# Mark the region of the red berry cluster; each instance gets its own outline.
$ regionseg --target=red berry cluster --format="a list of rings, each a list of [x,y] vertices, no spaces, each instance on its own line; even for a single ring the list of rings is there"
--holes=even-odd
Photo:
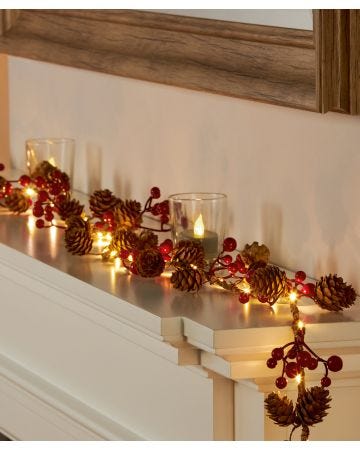
[[[336,372],[341,370],[343,365],[342,359],[338,356],[334,355],[325,360],[321,358],[314,352],[303,342],[300,345],[299,342],[293,341],[281,347],[275,348],[272,351],[271,356],[267,361],[267,365],[270,369],[274,369],[281,360],[282,364],[282,375],[276,379],[275,383],[277,388],[282,389],[287,386],[287,379],[285,375],[289,378],[292,379],[301,373],[303,369],[315,370],[320,362],[324,364],[325,372],[320,384],[324,387],[330,386],[331,380],[328,376],[328,370]],[[307,350],[302,349],[304,345]],[[287,351],[284,350],[290,347]]]
[[[162,224],[168,224],[169,222],[169,201],[167,200],[153,204],[152,203],[153,200],[156,200],[160,198],[161,194],[160,189],[157,187],[152,187],[150,191],[150,196],[148,201],[149,203],[147,206],[147,211],[151,212],[152,215],[156,216],[160,216],[160,220]]]
[[[169,262],[171,260],[171,256],[170,255],[173,249],[173,243],[171,239],[165,239],[159,246],[159,250],[162,255],[165,262]]]
[[[57,211],[58,205],[66,199],[69,191],[70,191],[70,185],[68,176],[63,172],[57,169],[56,169],[51,172],[51,178],[47,180],[41,176],[37,176],[35,179],[31,179],[28,175],[22,175],[19,180],[20,184],[25,187],[31,185],[33,186],[37,193],[37,199],[33,205],[33,215],[38,218],[35,225],[39,228],[43,228],[46,226],[51,226],[54,218],[54,215]]]
[[[114,213],[111,211],[106,211],[102,216],[100,221],[94,223],[94,228],[96,231],[103,232],[111,232],[114,230],[115,226],[115,220]]]
[[[295,274],[295,278],[291,280],[294,284],[294,285],[297,290],[298,294],[301,298],[301,296],[313,297],[315,293],[315,284],[311,283],[304,283],[305,280],[307,276],[305,272],[303,271],[297,271]]]

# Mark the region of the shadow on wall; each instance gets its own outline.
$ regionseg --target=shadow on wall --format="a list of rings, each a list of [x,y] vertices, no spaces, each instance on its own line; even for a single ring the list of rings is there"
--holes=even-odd
[[[91,143],[86,144],[86,170],[89,175],[87,179],[87,192],[92,192],[101,188],[102,159],[102,150],[101,146]]]

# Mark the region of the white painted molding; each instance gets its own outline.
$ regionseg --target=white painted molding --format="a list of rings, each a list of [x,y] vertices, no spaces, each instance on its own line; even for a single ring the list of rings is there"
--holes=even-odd
[[[54,440],[54,436],[58,440],[142,440],[142,437],[123,427],[96,411],[92,408],[48,383],[42,378],[26,369],[3,355],[0,355],[0,422],[4,428],[4,433],[16,440],[30,439],[35,440]],[[13,423],[17,424],[16,429],[12,430]],[[18,425],[24,421],[24,428]],[[26,423],[31,424],[31,431]],[[20,435],[23,428],[24,435]]]

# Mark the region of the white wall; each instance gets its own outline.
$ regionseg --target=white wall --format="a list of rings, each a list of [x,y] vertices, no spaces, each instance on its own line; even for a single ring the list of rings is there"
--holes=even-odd
[[[326,272],[338,272],[359,289],[360,243],[360,212],[358,202],[360,187],[360,151],[359,146],[360,118],[331,113],[322,115],[129,79],[94,73],[10,57],[10,102],[11,148],[14,166],[24,168],[24,140],[29,137],[50,136],[69,136],[77,139],[76,177],[75,187],[86,192],[100,186],[112,188],[117,194],[145,200],[149,187],[159,184],[164,195],[187,191],[220,191],[229,195],[229,233],[237,237],[240,245],[257,240],[267,243],[271,247],[273,261],[292,269],[302,269],[317,277]]]
[[[221,20],[246,23],[290,28],[312,30],[313,26],[312,9],[257,9],[196,9],[159,9],[157,10],[147,10],[150,11],[186,16]]]

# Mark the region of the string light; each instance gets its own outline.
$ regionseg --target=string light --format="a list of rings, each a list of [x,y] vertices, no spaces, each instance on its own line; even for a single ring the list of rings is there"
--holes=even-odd
[[[31,187],[27,187],[27,188],[23,190],[24,194],[29,197],[32,197],[36,195],[36,191],[32,188]]]
[[[289,295],[290,302],[296,302],[297,298],[297,293],[295,291],[291,291]]]
[[[300,320],[297,322],[297,326],[299,330],[302,330],[303,329],[305,325],[303,321]]]
[[[302,379],[302,378],[301,374],[297,374],[295,378],[296,381],[299,385],[300,383]]]

